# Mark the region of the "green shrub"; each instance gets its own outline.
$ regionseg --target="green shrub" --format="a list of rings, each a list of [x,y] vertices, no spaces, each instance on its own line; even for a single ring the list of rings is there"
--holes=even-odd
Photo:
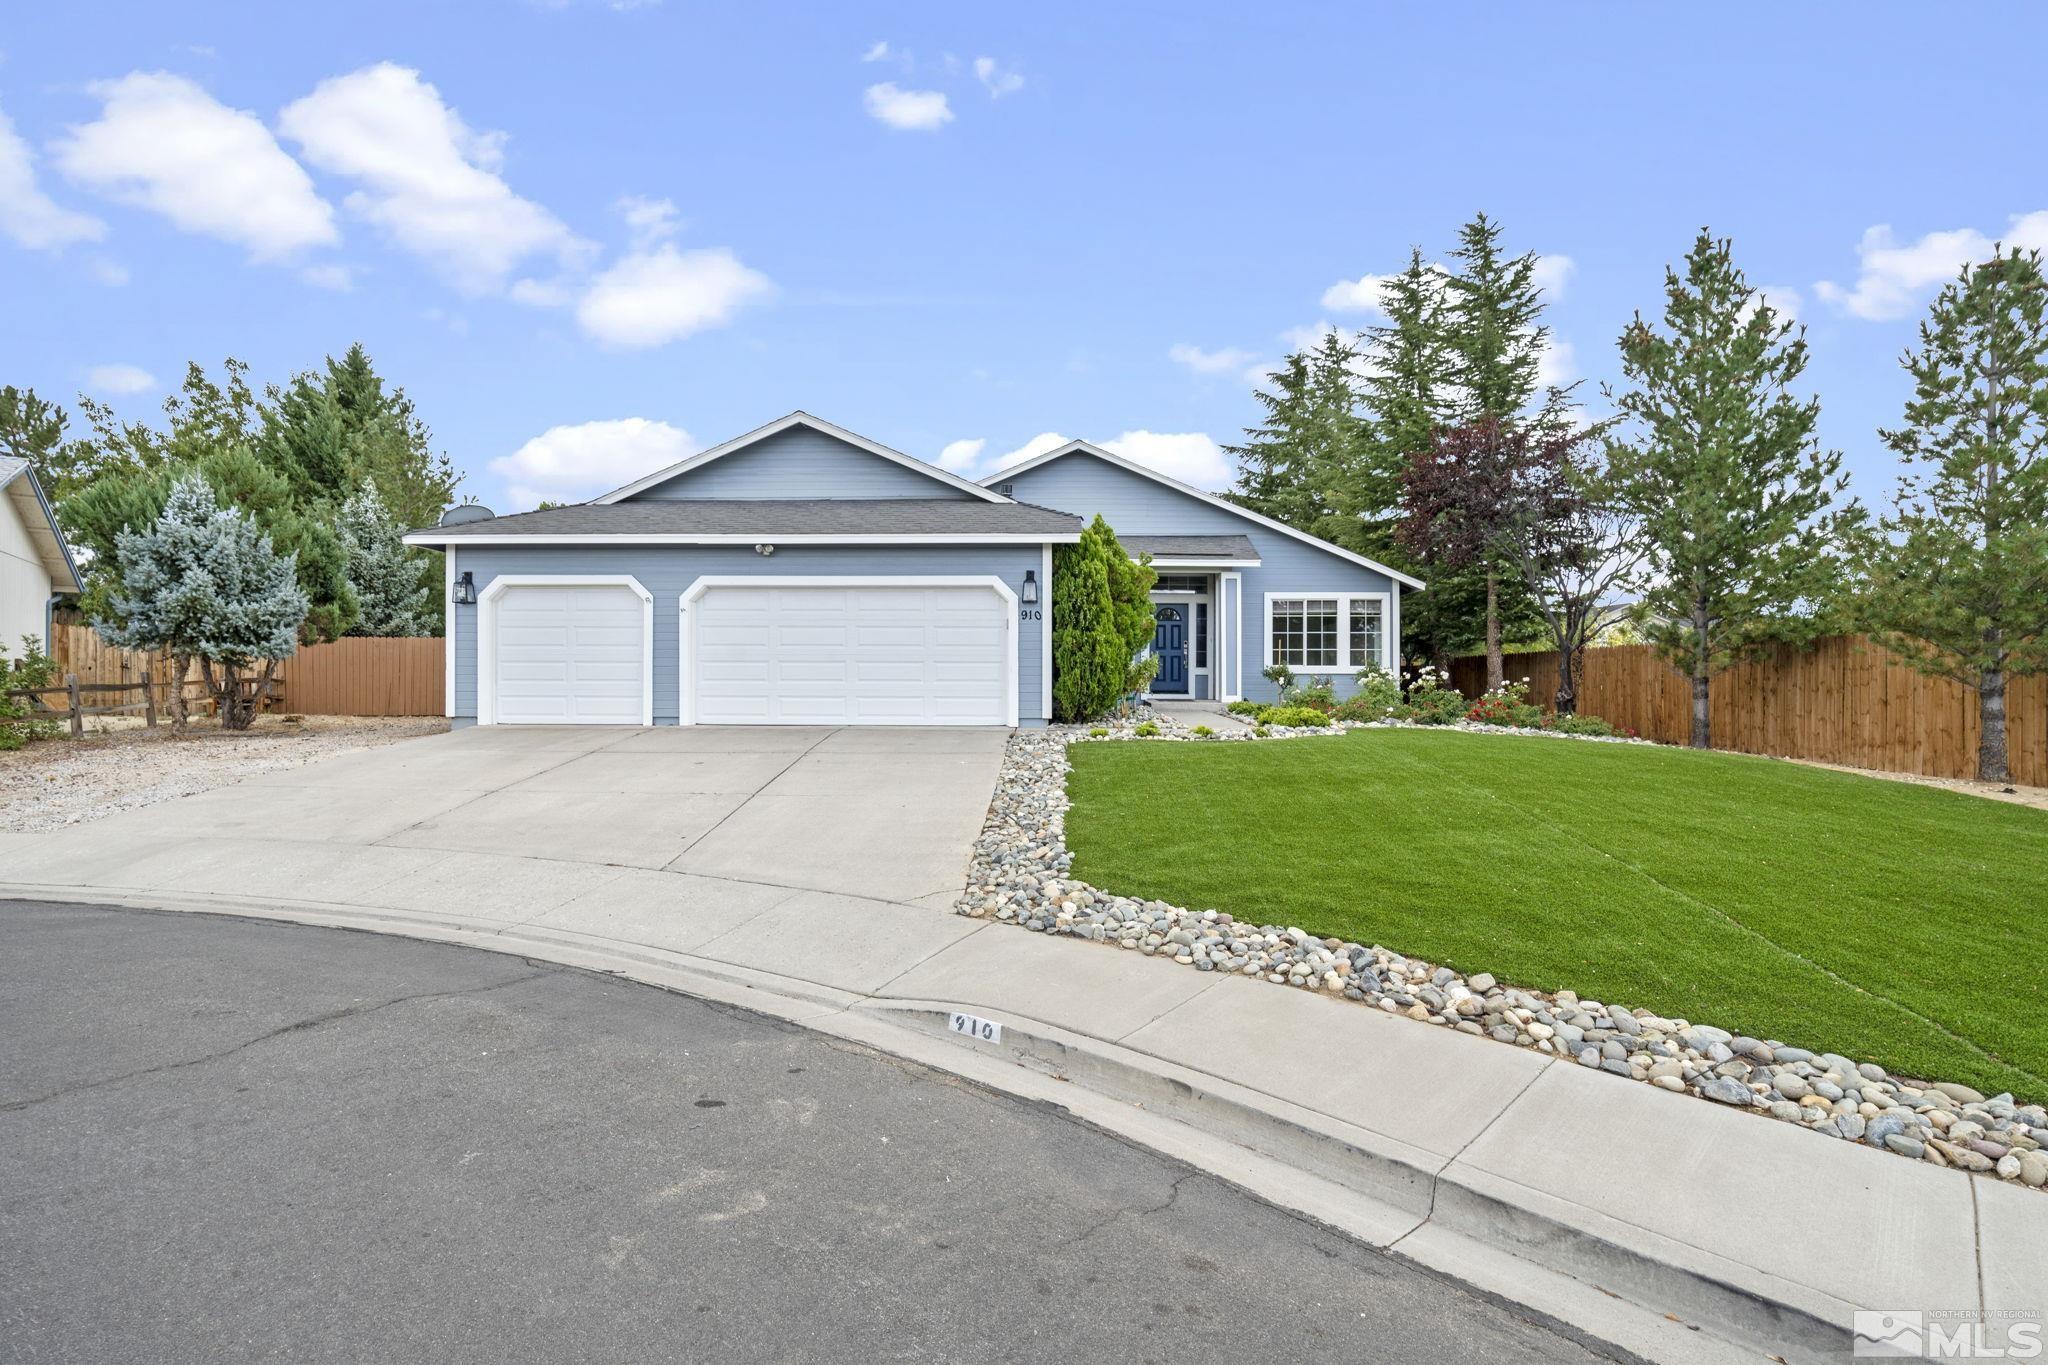
[[[1110,732],[1107,728],[1101,727],[1094,727],[1089,731],[1089,735],[1094,738],[1103,738],[1108,736]]]
[[[1478,724],[1517,728],[1535,728],[1542,724],[1542,710],[1527,700],[1528,681],[1524,679],[1518,682],[1506,683],[1501,688],[1484,693],[1467,711],[1465,719]]]
[[[1326,727],[1331,724],[1329,714],[1310,706],[1268,707],[1258,718],[1266,725],[1296,728],[1309,728]]]
[[[1230,713],[1242,716],[1255,716],[1265,708],[1265,704],[1249,700],[1242,699],[1228,703],[1226,708]]]
[[[1603,737],[1615,737],[1619,732],[1615,726],[1601,718],[1593,715],[1575,714],[1548,717],[1543,723],[1543,728],[1564,734]]]
[[[1134,733],[1137,737],[1157,737],[1162,732],[1156,724],[1148,721],[1140,724],[1135,728]]]
[[[1265,724],[1261,723],[1254,726],[1252,733],[1257,738],[1268,738],[1270,733]]]
[[[41,649],[40,643],[34,635],[23,635],[20,659],[10,659],[0,652],[0,694],[10,690],[48,687],[56,681],[56,664]],[[35,709],[31,699],[12,699],[0,695],[0,751],[19,750],[30,740],[53,738],[61,732],[55,722],[22,720]]]
[[[1351,721],[1378,721],[1396,713],[1402,704],[1399,680],[1377,665],[1370,665],[1356,673],[1357,692],[1334,710],[1335,719]]]
[[[1447,677],[1426,666],[1414,685],[1410,688],[1406,702],[1397,713],[1401,718],[1425,725],[1445,725],[1457,723],[1465,718],[1468,708],[1465,697],[1449,684]]]
[[[1132,562],[1105,521],[1098,515],[1074,545],[1056,547],[1052,590],[1053,718],[1065,722],[1087,721],[1107,714],[1126,696],[1143,689],[1157,667],[1156,659],[1139,656],[1154,631],[1149,593],[1157,575],[1147,565]]]
[[[1203,724],[1199,724],[1193,727],[1192,733],[1196,736],[1205,738],[1212,736],[1215,732],[1210,726]]]

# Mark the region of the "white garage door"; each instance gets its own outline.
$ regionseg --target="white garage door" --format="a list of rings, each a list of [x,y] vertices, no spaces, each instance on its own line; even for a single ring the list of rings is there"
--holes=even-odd
[[[643,724],[646,714],[645,608],[641,596],[628,586],[512,586],[496,598],[494,616],[495,721],[505,724]]]
[[[813,724],[1006,725],[1012,723],[1010,697],[1015,668],[1009,654],[1010,606],[991,588],[979,586],[720,586],[708,588],[689,608],[691,693],[695,721],[706,724]]]

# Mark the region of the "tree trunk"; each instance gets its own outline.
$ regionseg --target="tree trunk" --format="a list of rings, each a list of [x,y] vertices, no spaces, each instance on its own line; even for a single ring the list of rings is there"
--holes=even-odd
[[[1696,605],[1694,623],[1696,631],[1692,681],[1692,714],[1690,746],[1697,749],[1711,748],[1710,715],[1710,678],[1709,623],[1705,603]]]
[[[184,683],[191,664],[190,655],[173,651],[169,656],[171,660],[171,685],[167,700],[170,717],[174,733],[183,734],[187,729],[189,716],[184,691]]]
[[[1583,663],[1583,650],[1561,649],[1558,656],[1558,684],[1554,699],[1555,713],[1560,716],[1574,715],[1576,711],[1578,676]]]
[[[1501,646],[1498,606],[1498,577],[1490,568],[1486,576],[1486,614],[1485,633],[1487,689],[1495,693],[1505,686],[1504,667]]]
[[[254,707],[250,699],[245,696],[239,669],[231,664],[222,663],[221,676],[216,693],[220,722],[223,730],[239,731],[248,729],[254,717]]]
[[[1980,675],[1979,685],[1980,737],[1978,749],[1978,779],[1986,782],[2008,784],[2012,782],[2009,760],[2007,720],[2007,679],[2001,667],[1986,668]]]

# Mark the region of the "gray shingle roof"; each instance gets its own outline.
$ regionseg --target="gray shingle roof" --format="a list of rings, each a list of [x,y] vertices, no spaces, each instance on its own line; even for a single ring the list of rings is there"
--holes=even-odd
[[[1245,535],[1211,534],[1207,535],[1137,535],[1119,536],[1119,541],[1127,553],[1134,555],[1148,554],[1158,559],[1185,558],[1256,561],[1261,557],[1250,539]]]
[[[755,536],[1069,534],[1081,530],[1080,517],[1028,504],[936,498],[932,499],[790,499],[786,500],[642,499],[610,504],[583,504],[510,515],[415,532],[423,541],[458,540],[482,536],[617,536],[666,535]]]

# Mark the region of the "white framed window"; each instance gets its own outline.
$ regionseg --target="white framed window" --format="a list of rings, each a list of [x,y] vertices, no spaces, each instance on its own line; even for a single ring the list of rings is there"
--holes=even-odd
[[[1274,593],[1265,595],[1266,665],[1283,664],[1302,672],[1354,672],[1371,664],[1389,668],[1390,636],[1388,595],[1384,593]]]

